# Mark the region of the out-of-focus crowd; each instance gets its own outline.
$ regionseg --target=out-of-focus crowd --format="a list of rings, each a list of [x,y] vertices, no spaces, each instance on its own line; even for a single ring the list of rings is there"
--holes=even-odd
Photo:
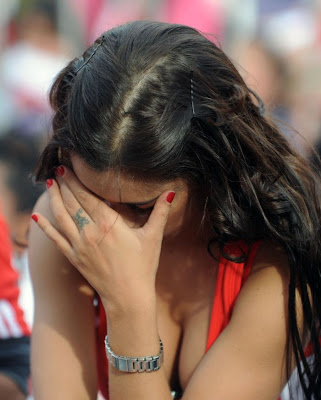
[[[27,248],[30,217],[34,204],[44,188],[40,185],[33,184],[32,173],[43,145],[51,131],[50,124],[52,113],[48,101],[48,91],[55,76],[70,59],[80,54],[102,31],[130,20],[141,19],[152,19],[189,25],[209,34],[209,38],[220,43],[223,49],[237,65],[241,74],[250,86],[263,100],[267,114],[273,118],[292,144],[306,157],[311,157],[311,146],[321,147],[321,0],[313,0],[81,0],[8,0],[1,2],[0,25],[0,235],[9,238],[0,241],[0,399],[25,399],[24,391],[31,391],[30,385],[26,387],[20,376],[28,374],[28,326],[32,328],[33,304],[32,290],[28,274]],[[16,349],[20,342],[26,359],[9,348]],[[19,364],[18,358],[10,362],[10,357],[20,357],[21,369],[10,366]],[[20,310],[24,311],[24,321]]]

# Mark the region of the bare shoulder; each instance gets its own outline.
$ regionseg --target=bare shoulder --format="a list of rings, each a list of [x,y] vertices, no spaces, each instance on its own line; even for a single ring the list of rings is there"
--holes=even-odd
[[[260,323],[263,327],[269,320],[275,331],[279,330],[284,333],[275,338],[285,338],[286,334],[286,329],[288,297],[288,289],[290,277],[288,258],[286,252],[281,246],[269,241],[262,241],[259,246],[252,266],[250,274],[239,295],[235,305],[231,322],[236,322],[242,324],[243,318],[247,318],[247,323],[255,324]]]
[[[232,326],[235,321],[240,323],[244,322],[245,316],[248,323],[255,325],[259,322],[264,326],[270,317],[270,322],[276,331],[279,329],[286,335],[286,329],[288,294],[288,287],[290,277],[288,259],[286,252],[281,246],[269,241],[262,241],[259,246],[251,270],[251,272],[239,295],[234,308],[232,320]],[[280,321],[283,321],[280,327]],[[276,313],[279,315],[275,318]]]
[[[258,248],[254,261],[251,272],[254,273],[266,268],[272,268],[279,271],[283,275],[287,276],[289,271],[288,258],[286,252],[282,246],[271,241],[266,240],[261,242]]]
[[[44,215],[48,217],[50,216],[51,212],[50,213],[49,197],[46,191],[39,197],[39,198],[35,205],[34,210],[36,212],[40,212]]]

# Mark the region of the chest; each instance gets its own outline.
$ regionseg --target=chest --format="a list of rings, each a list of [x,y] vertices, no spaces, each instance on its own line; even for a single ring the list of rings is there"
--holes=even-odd
[[[184,390],[192,374],[205,353],[209,328],[216,282],[217,262],[211,257],[205,254],[183,260],[176,257],[175,268],[167,272],[165,277],[160,277],[157,282],[157,294],[158,302],[157,315],[159,332],[164,344],[164,369],[171,387]],[[168,262],[170,258],[164,257],[161,262]],[[181,263],[186,264],[181,267]]]

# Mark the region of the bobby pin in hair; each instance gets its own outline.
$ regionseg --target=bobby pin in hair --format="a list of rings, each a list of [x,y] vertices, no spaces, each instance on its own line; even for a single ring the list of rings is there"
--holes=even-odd
[[[75,74],[77,74],[91,59],[94,56],[98,49],[102,44],[104,37],[103,35],[100,40],[97,43],[93,45],[91,49],[87,50],[89,55],[87,59],[84,58],[84,56],[81,56],[78,60],[77,64],[80,63],[80,66],[76,69]]]
[[[190,88],[191,104],[192,108],[193,118],[196,117],[194,105],[194,87],[193,74],[193,70],[191,70],[190,75]]]

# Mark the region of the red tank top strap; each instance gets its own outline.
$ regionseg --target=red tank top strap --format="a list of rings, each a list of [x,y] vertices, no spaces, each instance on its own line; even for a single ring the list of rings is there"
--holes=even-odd
[[[219,335],[227,325],[231,316],[234,304],[240,291],[242,286],[250,274],[251,268],[260,243],[259,241],[254,243],[249,250],[248,247],[243,241],[238,241],[240,242],[231,243],[225,246],[225,252],[230,255],[239,256],[245,252],[249,252],[247,259],[245,263],[236,263],[221,257],[219,261],[214,298],[207,341],[206,352],[207,352]]]

